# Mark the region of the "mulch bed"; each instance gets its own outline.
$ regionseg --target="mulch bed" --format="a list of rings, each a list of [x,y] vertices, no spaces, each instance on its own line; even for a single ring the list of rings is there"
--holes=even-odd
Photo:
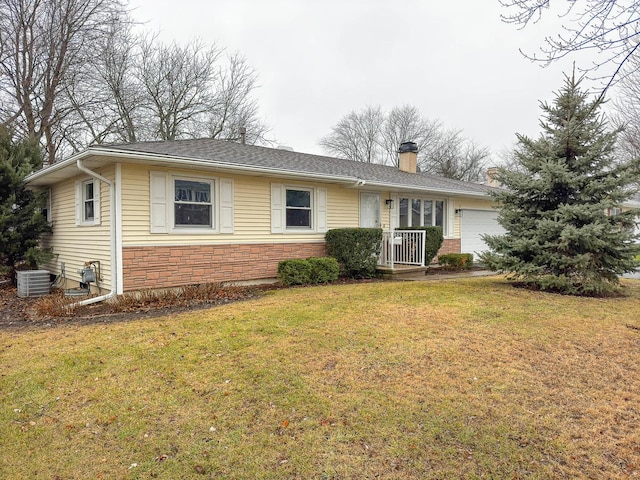
[[[17,288],[5,283],[0,285],[0,330],[16,330],[47,327],[59,325],[84,325],[117,322],[171,315],[175,315],[190,311],[209,308],[215,306],[258,297],[265,291],[282,288],[287,288],[278,283],[251,286],[247,287],[226,287],[218,289],[215,295],[204,299],[188,299],[177,304],[162,298],[129,304],[123,309],[121,305],[119,311],[108,303],[103,302],[75,308],[71,316],[39,318],[34,312],[34,306],[39,298],[21,298],[17,296]],[[379,279],[341,279],[335,284],[366,283],[383,281]],[[290,287],[291,288],[306,288],[306,286]]]
[[[135,305],[129,305],[125,311],[117,311],[107,301],[75,308],[72,316],[39,318],[34,314],[33,307],[38,298],[18,298],[16,287],[3,285],[0,289],[0,330],[16,330],[32,328],[50,327],[56,325],[83,325],[124,321],[176,314],[188,311],[207,308],[217,305],[254,298],[266,289],[275,287],[270,286],[230,289],[224,289],[224,295],[206,300],[192,300],[178,304],[171,304],[159,299],[155,301],[148,301]]]

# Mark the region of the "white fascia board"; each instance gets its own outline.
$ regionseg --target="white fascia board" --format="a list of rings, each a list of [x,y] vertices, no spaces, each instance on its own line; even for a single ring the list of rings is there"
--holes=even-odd
[[[382,189],[391,190],[398,193],[403,192],[409,193],[416,192],[434,193],[443,195],[444,196],[459,196],[475,198],[489,199],[491,198],[488,193],[478,192],[468,192],[446,189],[426,187],[416,186],[409,186],[401,184],[382,183],[372,182],[367,182],[366,187],[376,187]]]
[[[57,172],[66,168],[72,167],[75,168],[78,160],[82,160],[90,156],[90,152],[87,150],[76,154],[67,159],[41,169],[28,175],[24,180],[26,184],[42,185],[47,184],[38,182],[38,180],[45,178],[49,175]]]

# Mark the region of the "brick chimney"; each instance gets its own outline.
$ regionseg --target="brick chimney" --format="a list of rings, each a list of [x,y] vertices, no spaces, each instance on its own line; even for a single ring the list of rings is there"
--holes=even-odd
[[[398,154],[399,152],[399,169],[402,171],[415,174],[417,171],[417,156],[418,148],[416,143],[412,142],[404,142],[400,144]]]
[[[498,173],[498,168],[496,167],[491,167],[487,169],[486,174],[486,184],[487,186],[499,188],[501,185],[499,181],[498,181],[496,177]]]

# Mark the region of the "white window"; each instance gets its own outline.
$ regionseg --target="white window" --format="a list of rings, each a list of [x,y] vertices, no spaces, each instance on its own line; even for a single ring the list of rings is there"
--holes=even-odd
[[[215,184],[213,180],[204,181],[179,178],[173,178],[174,190],[174,221],[173,226],[176,228],[186,227],[207,228],[211,229],[215,228],[215,221],[213,213],[213,202],[214,188]]]
[[[613,207],[615,208],[608,208],[606,214],[607,212],[607,216],[613,216],[618,215],[622,213],[622,209],[618,207]]]
[[[46,192],[44,205],[41,212],[43,216],[48,223],[52,223],[51,201],[51,189],[48,189]]]
[[[76,182],[76,225],[100,225],[100,181],[95,179],[88,179]]]
[[[150,176],[150,233],[233,233],[233,180],[224,178],[190,177],[175,176],[165,172],[151,171]]]
[[[291,233],[314,232],[323,233],[327,231],[327,190],[323,188],[300,187],[291,185],[271,184],[271,233],[282,233],[287,232]]]
[[[446,228],[445,200],[438,200],[414,198],[399,198],[399,228],[415,226],[438,226],[442,227],[444,232]]]
[[[286,229],[309,229],[313,228],[312,207],[312,190],[299,188],[286,188]]]
[[[93,222],[95,218],[95,196],[94,181],[90,180],[82,183],[82,222]]]

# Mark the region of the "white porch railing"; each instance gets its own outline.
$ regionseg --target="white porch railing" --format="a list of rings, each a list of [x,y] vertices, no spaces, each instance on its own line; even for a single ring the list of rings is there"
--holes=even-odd
[[[393,268],[395,264],[403,264],[410,265],[425,266],[425,250],[426,232],[423,230],[394,230],[396,231],[383,232],[381,251],[378,261],[378,265],[386,267]]]

